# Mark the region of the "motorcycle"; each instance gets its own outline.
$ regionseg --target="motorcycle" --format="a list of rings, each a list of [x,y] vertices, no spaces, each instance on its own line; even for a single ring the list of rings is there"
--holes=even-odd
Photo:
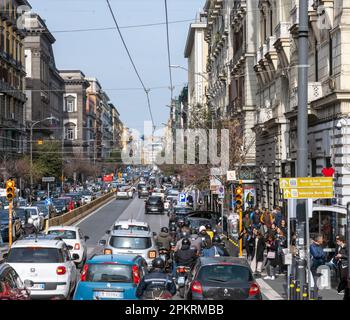
[[[190,278],[191,272],[191,267],[179,266],[176,269],[176,282],[177,280],[179,294],[181,298],[184,298],[186,282]]]
[[[162,247],[159,250],[159,257],[163,260],[165,264],[165,268],[166,272],[170,272],[171,268],[171,265],[172,261],[170,259],[169,252],[166,248]]]
[[[141,298],[141,300],[172,300],[172,294],[167,290],[163,288],[155,288],[155,289],[147,291],[146,290]]]

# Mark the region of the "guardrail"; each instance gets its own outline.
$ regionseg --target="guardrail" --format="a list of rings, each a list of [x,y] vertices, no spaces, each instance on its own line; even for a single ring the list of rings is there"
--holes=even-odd
[[[73,210],[60,216],[55,217],[48,220],[48,226],[70,225],[74,223],[83,218],[95,210],[95,209],[111,200],[115,195],[115,193],[114,192],[110,192],[91,202]]]

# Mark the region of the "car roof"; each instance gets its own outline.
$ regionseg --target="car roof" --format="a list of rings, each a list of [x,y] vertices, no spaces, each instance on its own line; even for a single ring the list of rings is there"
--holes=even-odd
[[[21,239],[18,240],[13,243],[12,248],[32,247],[34,246],[47,247],[52,248],[52,247],[56,248],[60,248],[65,245],[64,241],[56,236],[45,235],[43,236],[41,235],[37,237],[35,236],[29,236],[25,238]]]
[[[48,228],[48,232],[50,230],[62,230],[77,231],[79,230],[79,228],[74,226],[52,226]]]
[[[124,254],[122,255],[96,255],[89,259],[86,263],[91,264],[103,263],[107,262],[111,262],[123,264],[128,264],[130,265],[135,264],[136,261],[142,257],[140,256],[136,256],[132,254]]]
[[[249,264],[246,258],[232,257],[228,257],[222,256],[224,257],[200,257],[200,262],[202,266],[209,265],[225,263],[247,267],[249,267]]]
[[[133,231],[135,230],[112,230],[111,232],[111,236],[116,236],[133,237],[149,237],[152,235],[150,231],[145,231],[139,230]]]
[[[130,225],[147,226],[148,228],[149,224],[147,222],[139,221],[133,219],[129,219],[127,220],[120,220],[116,221],[114,225]]]

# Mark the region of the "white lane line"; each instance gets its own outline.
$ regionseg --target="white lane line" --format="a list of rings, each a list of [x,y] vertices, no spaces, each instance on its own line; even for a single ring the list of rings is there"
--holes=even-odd
[[[270,300],[284,300],[281,295],[280,295],[269,285],[262,279],[256,279],[256,281],[259,285],[261,289],[261,292]]]
[[[80,220],[72,225],[73,226],[77,226],[93,215],[97,213],[105,207],[110,204],[114,201],[116,200],[114,198],[112,199],[108,202],[99,208],[88,215],[81,220]]]
[[[143,212],[144,208],[144,206],[140,205],[140,206],[137,218],[136,220],[140,220],[139,219],[141,216]]]

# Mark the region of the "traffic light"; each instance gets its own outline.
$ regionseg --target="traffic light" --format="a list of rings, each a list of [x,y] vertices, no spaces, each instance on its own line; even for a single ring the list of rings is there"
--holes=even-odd
[[[9,179],[6,183],[6,198],[10,203],[15,197],[15,182],[13,180]]]
[[[239,183],[236,188],[235,191],[235,196],[236,206],[238,209],[242,208],[243,204],[243,187],[241,183]]]

